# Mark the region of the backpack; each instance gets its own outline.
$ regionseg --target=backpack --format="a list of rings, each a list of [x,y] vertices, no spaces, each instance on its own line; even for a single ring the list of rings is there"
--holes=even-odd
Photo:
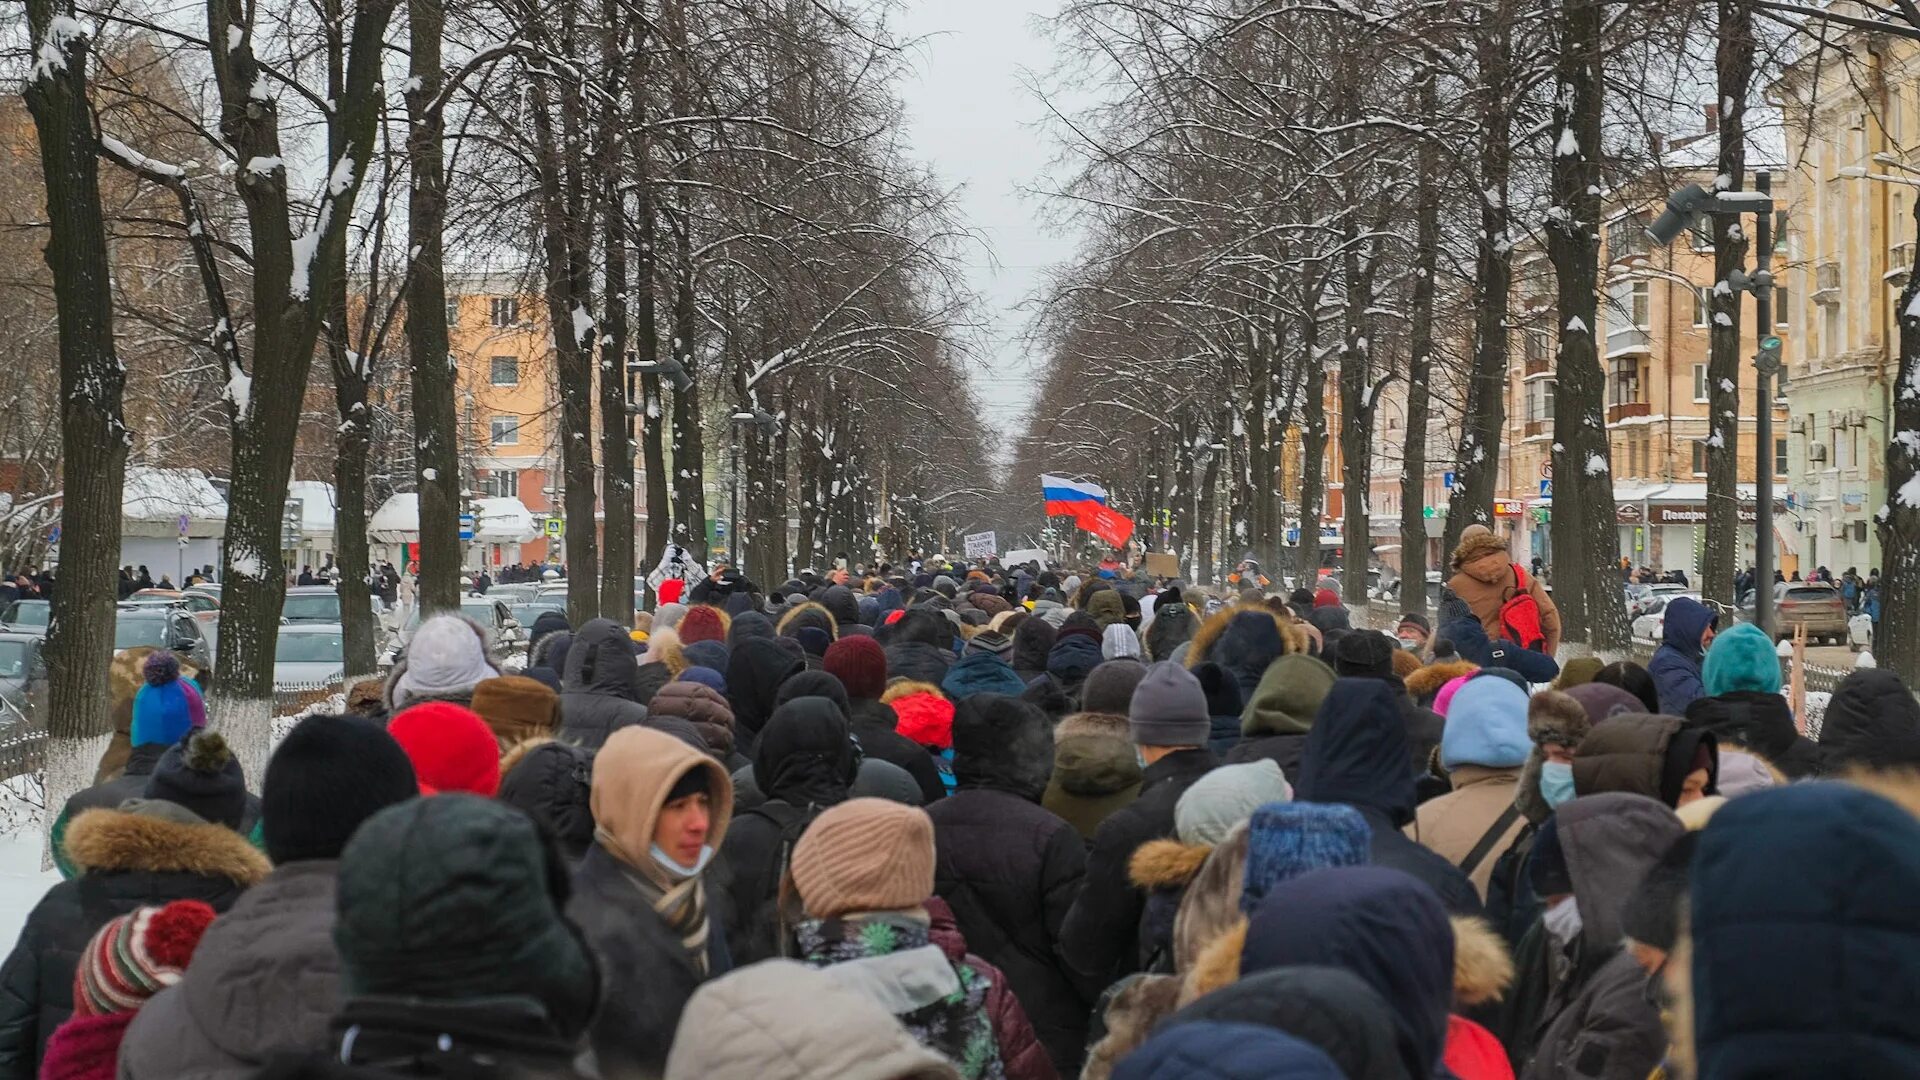
[[[744,914],[745,938],[737,944],[730,942],[736,958],[749,957],[753,960],[796,955],[792,933],[799,914],[782,906],[781,886],[787,871],[793,849],[806,829],[825,807],[810,806],[801,808],[783,802],[769,801],[744,812],[741,817],[760,817],[778,828],[778,840],[769,854],[768,866],[761,868],[761,896],[748,898],[755,905]]]
[[[1499,608],[1499,617],[1502,636],[1527,649],[1544,652],[1545,639],[1539,606],[1530,593],[1526,574],[1517,564],[1511,567],[1515,579],[1515,591]]]

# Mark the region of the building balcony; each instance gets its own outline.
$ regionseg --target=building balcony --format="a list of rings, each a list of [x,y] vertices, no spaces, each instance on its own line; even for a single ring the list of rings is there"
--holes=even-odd
[[[1537,437],[1545,433],[1546,422],[1538,420],[1527,420],[1524,424],[1524,437],[1529,438]]]
[[[1550,373],[1552,363],[1551,358],[1546,355],[1534,356],[1530,355],[1525,358],[1525,376],[1532,376]]]
[[[1649,416],[1651,412],[1650,402],[1626,402],[1608,406],[1607,419],[1608,424],[1614,424],[1626,419]]]

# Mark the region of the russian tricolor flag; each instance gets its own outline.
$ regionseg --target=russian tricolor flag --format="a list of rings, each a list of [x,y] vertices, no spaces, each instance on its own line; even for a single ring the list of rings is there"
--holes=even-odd
[[[1041,478],[1045,511],[1048,516],[1065,515],[1078,519],[1096,506],[1106,506],[1108,492],[1102,487],[1093,483],[1044,474]]]

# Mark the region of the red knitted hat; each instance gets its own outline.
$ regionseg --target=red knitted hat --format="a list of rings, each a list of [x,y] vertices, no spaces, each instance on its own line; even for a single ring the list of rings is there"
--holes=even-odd
[[[137,1011],[148,998],[178,981],[216,912],[206,903],[196,900],[178,900],[161,907],[145,906],[107,921],[93,936],[76,970],[72,997],[75,1016],[96,1016]]]
[[[727,624],[719,609],[706,605],[697,605],[690,608],[678,623],[676,628],[683,645],[689,645],[704,641],[713,641],[725,644],[728,636]]]
[[[686,581],[676,578],[669,578],[661,582],[657,590],[658,602],[662,604],[680,602],[685,590]]]
[[[870,636],[856,635],[840,639],[827,648],[823,663],[824,670],[840,679],[851,700],[878,700],[885,690],[888,674],[886,657],[883,648]]]
[[[953,703],[941,695],[931,692],[918,692],[901,697],[890,703],[897,717],[896,731],[922,746],[942,750],[952,748],[952,732],[955,710]]]
[[[464,792],[492,798],[497,792],[500,780],[498,741],[484,720],[471,710],[449,702],[429,702],[406,709],[390,720],[388,731],[411,759],[423,796],[446,792]]]

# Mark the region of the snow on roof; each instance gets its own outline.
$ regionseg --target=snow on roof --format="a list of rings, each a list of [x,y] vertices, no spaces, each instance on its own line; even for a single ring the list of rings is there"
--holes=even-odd
[[[202,471],[195,469],[166,469],[131,465],[127,470],[123,492],[123,518],[129,521],[174,523],[183,515],[194,521],[225,521],[228,514],[227,502]]]
[[[474,530],[474,541],[484,543],[521,543],[534,539],[539,532],[531,513],[518,498],[499,497],[475,499],[476,526]]]
[[[416,493],[396,493],[388,498],[375,512],[369,521],[368,530],[371,538],[376,541],[392,543],[416,542],[419,538],[418,498]]]
[[[332,484],[326,482],[294,480],[290,483],[287,496],[289,500],[300,500],[302,504],[302,534],[310,537],[319,534],[331,534],[334,530],[337,505]]]

